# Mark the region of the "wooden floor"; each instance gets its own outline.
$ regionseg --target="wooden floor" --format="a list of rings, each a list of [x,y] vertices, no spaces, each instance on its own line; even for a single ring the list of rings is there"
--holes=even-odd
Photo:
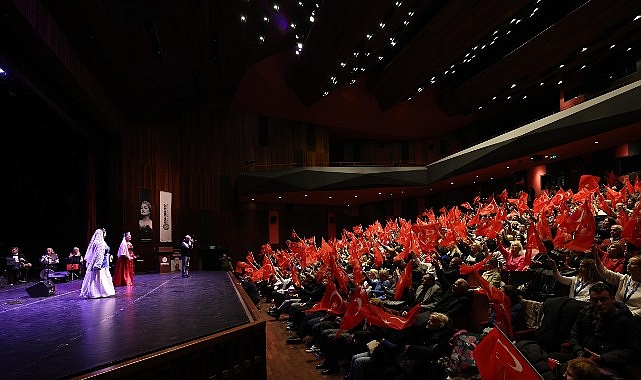
[[[21,283],[0,289],[0,320],[3,324],[0,333],[0,380],[28,379],[33,380],[46,380],[67,378],[119,363],[125,360],[196,339],[248,323],[249,319],[241,302],[235,285],[227,272],[194,272],[190,278],[181,278],[180,273],[135,275],[135,286],[116,288],[116,296],[102,299],[82,299],[79,295],[82,279],[55,284],[55,293],[32,296],[34,287],[47,286],[37,282]]]
[[[267,380],[300,379],[341,379],[347,373],[343,372],[333,375],[321,375],[319,370],[314,367],[322,362],[322,358],[317,358],[314,354],[305,352],[306,348],[304,344],[291,345],[284,342],[290,335],[290,331],[286,331],[283,320],[277,321],[265,313],[272,304],[261,304],[261,314],[266,322],[266,344],[267,366]]]

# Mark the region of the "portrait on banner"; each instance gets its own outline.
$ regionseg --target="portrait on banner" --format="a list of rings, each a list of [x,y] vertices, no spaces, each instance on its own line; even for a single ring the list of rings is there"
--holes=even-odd
[[[152,239],[153,227],[152,214],[151,191],[150,189],[141,187],[139,190],[139,211],[140,215],[139,220],[139,225],[140,241],[145,242],[150,242]]]

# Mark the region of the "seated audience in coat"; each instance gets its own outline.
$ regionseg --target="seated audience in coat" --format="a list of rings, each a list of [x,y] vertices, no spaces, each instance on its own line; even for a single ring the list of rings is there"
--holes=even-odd
[[[606,283],[597,283],[590,288],[590,304],[579,311],[571,331],[568,352],[552,352],[549,356],[564,364],[560,368],[567,367],[568,361],[574,358],[583,357],[590,359],[606,372],[625,377],[629,366],[637,362],[641,351],[639,343],[639,324],[630,311],[623,303],[615,300],[614,289]]]

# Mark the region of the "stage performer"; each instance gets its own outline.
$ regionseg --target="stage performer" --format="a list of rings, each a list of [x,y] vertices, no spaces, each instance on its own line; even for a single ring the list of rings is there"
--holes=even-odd
[[[134,282],[134,263],[135,255],[133,250],[133,246],[131,242],[131,232],[127,232],[123,234],[123,238],[119,247],[113,280],[114,286],[133,286]]]
[[[115,292],[109,268],[109,253],[110,249],[105,241],[106,231],[104,228],[99,228],[94,233],[88,246],[85,256],[86,272],[81,289],[80,294],[81,298],[98,298],[114,296]]]
[[[193,248],[193,241],[190,235],[185,235],[184,239],[181,245],[181,249],[182,271],[182,278],[190,277],[189,271],[190,259],[191,252]]]

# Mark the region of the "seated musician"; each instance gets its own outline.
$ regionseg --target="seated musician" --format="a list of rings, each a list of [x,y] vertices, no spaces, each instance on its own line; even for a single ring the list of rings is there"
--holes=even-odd
[[[7,279],[9,284],[14,284],[20,282],[27,282],[28,274],[28,270],[33,266],[27,259],[25,255],[19,252],[19,247],[11,247],[11,254],[7,257],[7,261],[8,277]]]
[[[82,264],[84,260],[80,251],[79,247],[73,247],[72,251],[69,254],[67,261],[67,271],[74,271],[77,275],[81,276],[83,274],[82,271],[83,266]]]
[[[58,269],[57,267],[59,263],[59,259],[58,255],[54,252],[53,248],[48,247],[45,254],[41,256],[40,262],[43,267],[43,273],[41,273],[41,278],[46,279],[49,273],[54,272]]]

